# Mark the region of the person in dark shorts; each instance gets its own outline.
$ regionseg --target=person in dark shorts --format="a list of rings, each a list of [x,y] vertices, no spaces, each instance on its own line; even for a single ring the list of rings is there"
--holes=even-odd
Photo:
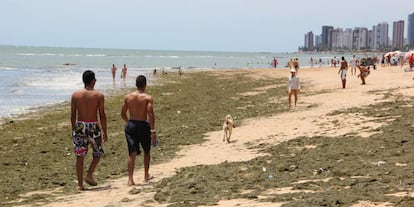
[[[127,141],[128,147],[128,151],[130,155],[134,152],[138,153],[137,154],[137,155],[141,154],[140,148],[140,144],[144,152],[145,153],[149,153],[151,148],[151,135],[149,123],[147,121],[143,121],[129,120],[126,125],[125,128],[125,134]]]
[[[146,77],[140,74],[136,79],[136,83],[137,91],[131,93],[125,96],[121,112],[121,117],[126,123],[125,130],[125,134],[127,142],[129,155],[128,158],[128,185],[135,185],[133,177],[136,156],[140,154],[141,152],[139,147],[141,146],[144,152],[144,181],[148,181],[153,178],[149,173],[151,145],[155,146],[158,143],[155,130],[155,117],[153,109],[153,97],[150,95],[145,93],[146,85]],[[129,112],[129,117],[127,116],[127,112]]]
[[[87,154],[89,145],[91,145],[93,149],[93,158],[88,170],[85,180],[89,185],[96,186],[97,182],[93,178],[93,173],[100,159],[104,152],[102,148],[102,141],[107,142],[107,135],[106,116],[104,108],[104,95],[100,92],[94,89],[96,81],[94,72],[87,70],[83,74],[84,89],[78,90],[73,93],[71,99],[71,123],[73,135],[73,142],[76,158],[76,169],[78,184],[78,190],[84,190],[83,181],[84,159]],[[98,112],[103,133],[102,133],[97,120]]]

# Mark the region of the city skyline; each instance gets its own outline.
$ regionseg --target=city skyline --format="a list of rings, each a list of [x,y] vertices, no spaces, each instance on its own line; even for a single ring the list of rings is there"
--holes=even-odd
[[[389,29],[389,25],[388,22],[382,22],[372,26],[372,30],[367,27],[356,27],[343,29],[342,27],[326,26],[327,25],[322,26],[321,35],[314,35],[313,31],[307,32],[304,39],[304,45],[301,49],[307,51],[349,51],[362,50],[381,51],[393,49],[412,49],[414,46],[414,12],[406,16],[408,16],[406,20],[398,20],[392,22],[392,30]],[[404,26],[407,22],[407,27]],[[391,30],[391,36],[390,38],[390,33]]]

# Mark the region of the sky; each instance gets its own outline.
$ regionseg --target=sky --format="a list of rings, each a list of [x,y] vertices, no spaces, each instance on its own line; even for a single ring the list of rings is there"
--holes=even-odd
[[[388,22],[390,35],[392,35],[392,22],[404,19],[406,28],[408,14],[414,13],[414,0],[400,0],[396,1],[382,0],[296,0],[291,1],[269,0],[0,0],[0,45],[44,46],[59,47],[104,48],[170,50],[223,51],[262,52],[296,52],[299,46],[303,46],[305,33],[312,31],[315,35],[319,35],[323,25],[345,28],[366,27],[370,29],[381,22]]]

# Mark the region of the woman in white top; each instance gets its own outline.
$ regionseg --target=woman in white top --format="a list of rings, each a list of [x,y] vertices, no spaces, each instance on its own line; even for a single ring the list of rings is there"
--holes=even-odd
[[[300,88],[300,82],[298,77],[296,77],[296,70],[294,69],[291,69],[290,72],[291,72],[291,76],[289,77],[288,84],[288,97],[289,107],[291,107],[291,97],[293,93],[295,100],[295,107],[296,107],[298,96],[298,95]]]

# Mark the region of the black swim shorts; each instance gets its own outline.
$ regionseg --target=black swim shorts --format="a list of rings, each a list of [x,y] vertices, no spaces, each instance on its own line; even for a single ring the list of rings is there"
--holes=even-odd
[[[139,146],[140,145],[145,153],[149,153],[151,148],[151,137],[150,126],[148,122],[146,121],[141,121],[129,120],[126,125],[125,128],[125,133],[126,139],[128,146],[128,151],[130,156],[132,152],[137,152],[138,156],[141,152]]]

